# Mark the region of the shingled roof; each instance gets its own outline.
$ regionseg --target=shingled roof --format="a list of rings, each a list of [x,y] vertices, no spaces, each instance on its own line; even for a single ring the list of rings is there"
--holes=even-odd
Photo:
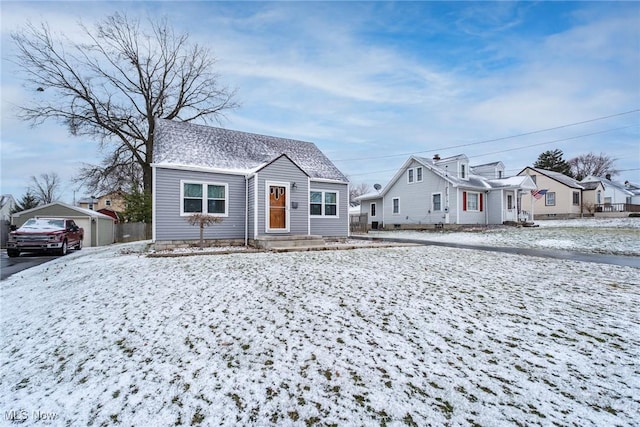
[[[283,154],[287,156],[311,178],[335,180],[343,182],[349,181],[322,152],[313,143],[250,133],[163,119],[156,119],[154,135],[154,147],[153,164],[159,166],[182,166],[251,173]]]

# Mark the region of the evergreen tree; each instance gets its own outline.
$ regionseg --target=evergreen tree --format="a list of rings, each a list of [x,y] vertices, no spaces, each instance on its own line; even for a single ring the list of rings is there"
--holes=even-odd
[[[537,161],[532,165],[536,168],[552,171],[558,172],[570,177],[573,177],[570,164],[563,159],[563,153],[561,149],[556,149],[552,151],[546,151],[539,155]]]
[[[15,208],[11,210],[11,214],[34,208],[40,206],[37,197],[32,193],[30,189],[23,195],[21,200],[16,202]]]
[[[142,222],[150,224],[152,220],[152,196],[150,192],[142,191],[136,188],[132,193],[123,195],[126,205],[123,215],[126,221],[131,222]]]

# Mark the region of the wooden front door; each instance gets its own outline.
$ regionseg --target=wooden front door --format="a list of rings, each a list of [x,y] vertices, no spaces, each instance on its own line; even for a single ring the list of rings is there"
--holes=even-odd
[[[287,199],[286,191],[286,187],[282,186],[270,185],[269,188],[269,229],[286,229],[286,197]]]

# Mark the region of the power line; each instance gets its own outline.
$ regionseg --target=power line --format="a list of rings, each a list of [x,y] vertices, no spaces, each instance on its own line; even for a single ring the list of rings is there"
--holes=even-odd
[[[579,122],[572,123],[545,129],[533,131],[510,136],[492,139],[446,147],[427,150],[407,153],[361,158],[343,159],[333,160],[333,162],[365,160],[370,160],[388,158],[406,156],[431,152],[434,152],[451,149],[471,146],[506,140],[555,130],[593,122],[635,113],[640,112],[640,109],[637,109],[610,115],[595,118]]]
[[[501,150],[489,153],[485,153],[473,156],[467,156],[470,158],[481,157],[489,155],[497,154],[505,152],[515,151],[525,149],[532,147],[555,143],[568,141],[585,137],[607,133],[615,131],[634,127],[639,126],[636,124],[632,125],[616,128],[570,137],[553,140],[514,148]],[[397,171],[397,169],[393,169],[391,170],[384,170],[376,171],[365,173],[354,174],[350,174],[350,176],[368,175],[392,171]],[[628,169],[631,170],[636,170],[634,169]]]
[[[602,134],[629,128],[639,126],[636,124],[602,131],[570,137],[555,140],[539,143],[527,145],[527,146],[501,150],[489,153],[485,153],[477,155],[469,156],[469,158],[482,157],[488,155],[498,154],[500,153],[519,150],[537,146],[560,142],[563,142],[590,136]]]

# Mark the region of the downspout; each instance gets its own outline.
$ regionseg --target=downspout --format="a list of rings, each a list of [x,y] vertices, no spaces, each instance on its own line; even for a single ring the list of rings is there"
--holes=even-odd
[[[485,199],[483,209],[484,207],[485,215],[485,225],[488,225],[489,223],[489,219],[488,214],[489,210],[488,208],[489,204],[489,200],[488,196],[489,192],[487,190],[485,193]]]
[[[248,188],[248,177],[249,176],[245,175],[245,225],[245,229],[244,246],[247,247],[248,245],[248,227],[249,215],[248,211],[249,207]]]

